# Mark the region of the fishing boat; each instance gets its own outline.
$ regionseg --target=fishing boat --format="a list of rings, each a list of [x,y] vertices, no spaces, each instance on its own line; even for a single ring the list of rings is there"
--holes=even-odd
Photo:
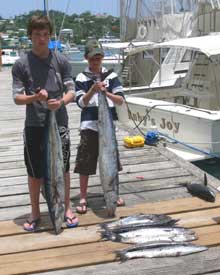
[[[120,38],[114,37],[116,36],[111,35],[108,33],[102,37],[98,39],[99,43],[103,44],[104,43],[115,43],[120,42]]]
[[[75,77],[81,72],[88,66],[88,62],[87,61],[84,57],[84,52],[73,52],[70,54],[68,54],[69,61],[72,67],[73,77]],[[122,57],[118,54],[113,54],[108,51],[105,51],[105,56],[102,62],[103,66],[108,70],[113,69],[116,73],[119,72],[120,72],[122,64]]]
[[[140,130],[144,134],[152,129],[156,129],[160,135],[166,142],[167,148],[174,152],[183,158],[192,161],[220,156],[220,143],[219,139],[220,123],[220,94],[218,77],[220,70],[219,64],[220,56],[220,37],[218,33],[220,29],[220,23],[217,18],[220,14],[220,8],[219,1],[184,1],[188,3],[187,8],[182,6],[181,10],[186,11],[187,19],[183,25],[187,22],[188,31],[180,32],[161,32],[161,36],[153,37],[155,26],[152,27],[153,34],[149,32],[144,34],[155,39],[151,45],[129,51],[127,60],[130,65],[130,75],[127,79],[127,88],[125,88],[126,98],[126,102],[122,108],[118,108],[118,112],[119,120],[124,124]],[[157,68],[156,73],[149,77],[149,66],[146,64],[149,59],[155,63]],[[167,15],[175,13],[175,9],[172,7]],[[131,70],[132,66],[137,69],[135,72]],[[175,39],[170,39],[171,36],[177,38]],[[142,72],[138,77],[138,71]],[[179,10],[176,14],[178,19]],[[144,1],[138,1],[139,4]],[[171,1],[173,5],[175,1]],[[149,23],[148,19],[144,19]],[[164,3],[163,1],[156,2]],[[173,25],[171,29],[174,30]]]
[[[2,54],[1,59],[2,57],[2,65],[5,66],[12,66],[19,57],[18,51],[14,49],[3,49],[1,53]]]

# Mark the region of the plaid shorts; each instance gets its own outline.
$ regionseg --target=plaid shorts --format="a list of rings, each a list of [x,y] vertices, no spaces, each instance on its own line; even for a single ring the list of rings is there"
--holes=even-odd
[[[35,178],[43,178],[44,174],[44,143],[45,127],[25,127],[24,132],[24,157],[25,163],[27,170],[28,175]],[[61,138],[64,163],[65,171],[68,172],[70,167],[70,137],[68,128],[63,126],[58,127]]]
[[[75,166],[74,173],[78,173],[82,175],[92,175],[96,174],[97,164],[99,151],[99,147],[98,142],[99,144],[98,136],[98,132],[88,129],[84,130],[83,129],[80,133],[81,137],[80,142],[78,148],[75,164]],[[119,160],[119,156],[118,158],[118,170],[121,171],[122,167]]]

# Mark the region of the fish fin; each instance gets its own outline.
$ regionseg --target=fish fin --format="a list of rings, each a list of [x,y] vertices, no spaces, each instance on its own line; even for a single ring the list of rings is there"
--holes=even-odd
[[[103,81],[114,71],[113,67],[112,69],[109,69],[108,71],[101,74],[101,81]]]
[[[171,226],[175,225],[179,220],[180,222],[180,219],[172,219],[169,223],[168,221],[168,225]]]
[[[205,172],[204,175],[204,185],[207,186],[207,176]]]

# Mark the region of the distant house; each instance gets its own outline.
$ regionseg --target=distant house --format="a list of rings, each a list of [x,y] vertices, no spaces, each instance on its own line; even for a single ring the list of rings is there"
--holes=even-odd
[[[97,18],[105,18],[109,16],[105,13],[103,14],[99,13],[94,16]]]
[[[67,29],[63,29],[60,31],[60,35],[63,36],[67,35],[68,36],[73,37],[73,30],[71,29],[65,28]]]
[[[6,21],[6,19],[1,19],[0,21],[0,25],[4,24]]]

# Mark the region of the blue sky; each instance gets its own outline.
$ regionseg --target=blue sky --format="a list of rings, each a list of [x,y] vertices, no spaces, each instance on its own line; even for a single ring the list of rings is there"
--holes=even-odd
[[[115,16],[119,16],[119,4],[120,0],[48,0],[49,4],[49,9],[59,10],[65,12],[69,2],[69,9],[67,13],[70,14],[74,13],[81,14],[82,12],[89,11],[93,14],[101,13],[105,13],[110,14]],[[39,9],[43,9],[43,0],[2,0],[3,7],[0,11],[0,15],[4,18],[8,18],[25,13],[27,13],[31,10]]]

